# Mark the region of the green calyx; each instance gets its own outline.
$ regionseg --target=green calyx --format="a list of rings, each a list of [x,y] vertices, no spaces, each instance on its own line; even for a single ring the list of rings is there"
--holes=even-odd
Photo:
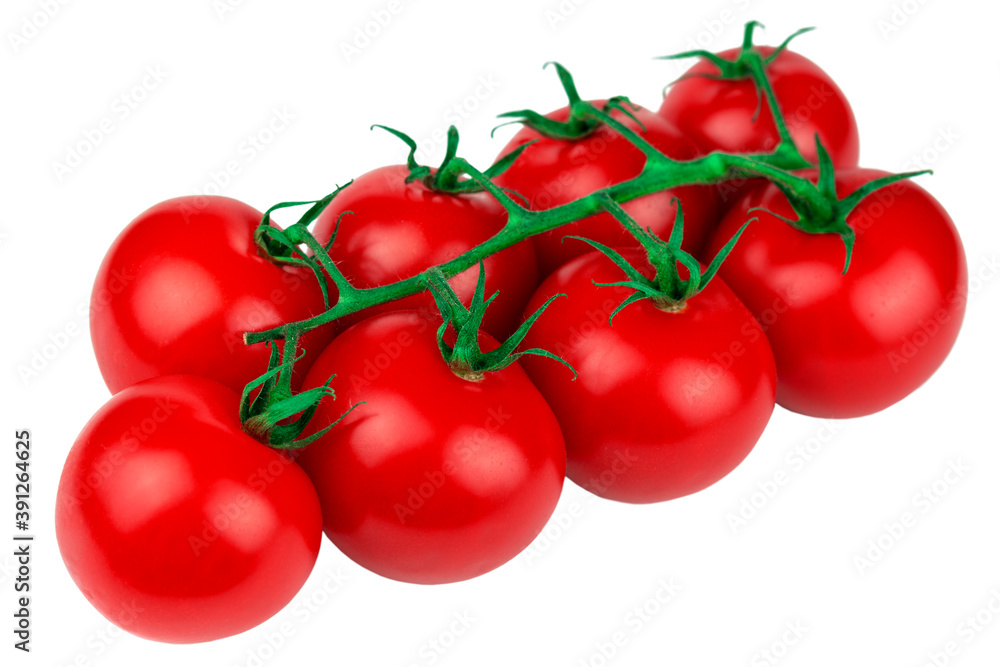
[[[534,323],[555,299],[566,295],[557,293],[530,316],[509,338],[493,351],[483,352],[478,341],[485,311],[498,295],[499,291],[485,300],[485,266],[480,262],[477,284],[470,306],[466,308],[448,282],[443,272],[435,267],[421,275],[421,280],[431,292],[444,320],[437,332],[438,346],[444,359],[458,376],[470,381],[481,381],[486,373],[504,369],[525,355],[541,356],[560,362],[572,371],[575,380],[576,372],[568,362],[548,351],[536,348],[520,351],[516,351]],[[450,345],[447,340],[449,326],[455,330],[455,345]]]
[[[480,192],[484,189],[472,179],[460,178],[463,174],[457,155],[459,136],[457,128],[453,125],[449,127],[447,134],[446,156],[437,171],[418,163],[415,156],[418,149],[416,142],[408,135],[398,130],[382,125],[373,125],[372,129],[377,127],[392,134],[404,142],[410,148],[407,160],[407,166],[410,172],[404,182],[408,183],[419,181],[435,192],[454,194]],[[483,172],[488,178],[493,178],[507,170],[530,144],[525,144],[505,155]]]
[[[322,401],[328,397],[336,399],[330,384],[332,376],[321,386],[294,394],[290,386],[295,364],[305,355],[297,353],[300,335],[312,328],[295,322],[281,326],[284,351],[279,355],[277,339],[263,342],[271,347],[267,371],[244,387],[240,403],[240,418],[243,430],[259,441],[277,449],[293,449],[307,446],[329,431],[358,405],[353,406],[335,421],[309,436],[301,437]],[[254,242],[261,256],[277,265],[306,267],[312,271],[321,290],[326,308],[331,308],[327,276],[331,277],[338,288],[350,287],[329,257],[328,251],[336,235],[336,229],[325,247],[313,236],[308,227],[349,183],[318,200],[279,203],[266,211],[254,233]],[[310,206],[295,223],[284,229],[271,224],[272,213],[276,210],[305,205]]]
[[[842,199],[838,198],[836,191],[835,169],[829,154],[823,146],[817,133],[815,138],[819,160],[819,169],[817,188],[822,198],[818,200],[804,197],[794,188],[775,180],[774,185],[783,193],[799,216],[796,221],[759,207],[751,209],[764,211],[805,232],[816,234],[837,234],[843,241],[845,248],[844,274],[848,272],[856,238],[855,231],[847,224],[847,218],[865,197],[880,189],[896,182],[932,172],[928,170],[889,175],[869,182]]]
[[[243,430],[262,443],[278,449],[293,449],[305,447],[324,435],[352,411],[358,404],[354,405],[335,421],[309,436],[300,438],[321,403],[326,397],[335,398],[334,390],[329,386],[335,376],[331,376],[322,386],[293,394],[290,386],[293,364],[304,356],[304,352],[296,357],[294,353],[298,334],[291,333],[286,335],[285,344],[287,353],[283,361],[279,361],[280,357],[276,341],[268,343],[271,349],[267,373],[247,384],[242,393],[239,412]]]
[[[325,247],[315,239],[309,230],[309,226],[329,205],[339,192],[350,185],[352,181],[343,186],[338,186],[333,192],[318,200],[284,202],[274,205],[266,211],[254,233],[253,239],[259,255],[273,264],[308,268],[316,278],[324,299],[325,308],[330,308],[330,295],[327,281],[324,274],[328,272],[330,263],[328,252],[336,235],[336,230]],[[271,224],[271,216],[274,211],[304,205],[310,206],[298,221],[283,230]],[[307,248],[310,252],[306,252],[303,247]]]
[[[594,117],[590,110],[593,106],[580,98],[572,76],[566,68],[555,62],[547,62],[544,67],[554,66],[569,100],[569,115],[566,121],[557,121],[550,119],[539,113],[531,110],[520,110],[503,113],[497,117],[514,119],[494,128],[493,133],[500,127],[511,124],[523,124],[546,137],[570,141],[582,138],[590,134],[603,124],[600,120]],[[631,118],[642,127],[642,125],[629,109],[632,104],[628,97],[617,96],[609,99],[603,107],[603,111],[610,113],[612,109],[617,109]]]
[[[585,241],[601,252],[623,270],[629,280],[607,283],[594,283],[599,286],[618,286],[635,290],[609,316],[609,325],[613,324],[614,317],[627,306],[642,300],[649,299],[660,309],[669,312],[682,312],[687,301],[703,290],[716,275],[721,264],[731,251],[747,226],[756,219],[748,220],[719,252],[708,267],[703,272],[698,260],[681,248],[683,237],[683,211],[678,199],[673,197],[673,203],[678,207],[675,221],[668,240],[664,242],[650,230],[643,230],[631,216],[612,198],[606,196],[602,204],[635,238],[642,246],[656,273],[651,280],[626,260],[619,252],[598,242],[582,237],[566,237]],[[685,268],[687,277],[683,277],[680,270],[681,265]]]
[[[669,60],[696,57],[706,59],[715,65],[720,72],[716,75],[701,75],[724,80],[734,80],[746,78],[755,78],[754,73],[758,63],[765,67],[774,61],[788,46],[795,37],[815,29],[814,27],[802,28],[788,37],[767,56],[763,56],[753,42],[753,34],[756,28],[764,28],[763,24],[757,21],[748,21],[744,27],[744,39],[740,52],[734,60],[728,60],[716,54],[705,50],[694,50],[666,56],[658,58]]]

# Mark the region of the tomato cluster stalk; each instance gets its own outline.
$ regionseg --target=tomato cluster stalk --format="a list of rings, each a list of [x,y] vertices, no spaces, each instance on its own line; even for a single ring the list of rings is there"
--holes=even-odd
[[[551,62],[569,99],[569,118],[564,122],[554,121],[528,109],[500,115],[530,127],[545,136],[571,141],[582,138],[605,125],[643,152],[646,162],[640,173],[632,179],[593,192],[577,200],[545,210],[531,210],[520,195],[498,186],[493,178],[513,164],[530,143],[507,154],[484,172],[457,155],[458,132],[450,127],[445,160],[436,171],[415,162],[416,143],[402,132],[379,125],[410,145],[408,181],[419,180],[433,190],[456,195],[466,192],[488,192],[507,212],[507,223],[495,235],[448,261],[429,268],[418,275],[376,287],[356,288],[328,255],[337,232],[325,246],[315,238],[308,228],[349,183],[318,200],[279,203],[266,211],[254,236],[259,253],[275,263],[306,267],[315,274],[328,310],[311,318],[244,334],[244,343],[272,345],[272,356],[267,372],[244,389],[241,414],[249,433],[275,447],[300,447],[312,442],[333,425],[307,438],[300,438],[320,399],[333,393],[326,385],[296,396],[289,385],[300,336],[305,332],[366,309],[425,291],[432,291],[447,325],[464,321],[455,306],[456,297],[443,294],[448,279],[529,238],[567,225],[604,211],[609,211],[649,251],[653,246],[652,240],[619,205],[650,194],[686,185],[711,185],[739,179],[766,178],[787,197],[798,218],[783,220],[806,233],[840,235],[845,248],[844,272],[848,271],[855,235],[845,219],[867,195],[892,183],[928,172],[910,172],[878,178],[840,199],[834,189],[834,164],[816,136],[820,178],[816,184],[794,171],[811,166],[794,143],[767,74],[767,65],[783,52],[792,38],[811,29],[797,31],[766,57],[753,45],[752,35],[759,22],[747,23],[742,50],[733,62],[703,51],[686,52],[665,58],[700,57],[711,59],[724,79],[751,78],[774,119],[780,140],[773,152],[757,154],[714,153],[688,160],[671,159],[615,115],[615,111],[636,121],[630,110],[635,108],[627,97],[613,97],[600,107],[581,98],[570,73],[560,64]],[[470,376],[502,367],[497,361],[471,370],[467,358],[473,347],[466,345],[464,361],[441,345],[445,359]],[[270,222],[274,210],[309,205],[303,216],[283,230]],[[677,309],[698,290],[696,280],[693,292],[667,297],[663,291],[656,299],[669,299]],[[707,282],[738,238],[738,233],[709,268],[702,282]],[[524,325],[502,348],[511,356],[523,335]],[[680,256],[673,256],[674,270],[660,275],[674,275]],[[277,353],[276,341],[284,341],[284,354]],[[335,300],[330,297],[330,283],[336,290]],[[637,295],[645,294],[636,280]]]

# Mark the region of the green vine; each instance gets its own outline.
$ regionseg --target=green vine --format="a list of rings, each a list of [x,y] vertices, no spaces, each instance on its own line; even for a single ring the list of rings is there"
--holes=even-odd
[[[620,204],[655,192],[690,184],[714,184],[738,177],[764,177],[795,196],[792,204],[801,219],[808,218],[819,224],[828,224],[835,212],[834,203],[809,180],[765,163],[751,156],[716,153],[689,161],[679,161],[664,155],[637,133],[594,105],[582,101],[578,103],[581,113],[598,120],[621,134],[646,154],[647,162],[639,175],[631,180],[596,191],[587,196],[561,206],[541,211],[529,210],[464,159],[456,157],[450,160],[449,168],[466,176],[492,195],[508,212],[508,221],[496,235],[437,267],[448,279],[475,265],[481,260],[528,238],[563,226],[603,211],[608,198]],[[244,340],[249,344],[285,338],[291,330],[305,331],[367,308],[403,298],[427,290],[421,276],[416,276],[374,288],[355,288],[328,257],[323,258],[323,246],[311,236],[306,225],[316,217],[315,207],[328,204],[336,192],[320,200],[277,205],[282,206],[311,204],[303,219],[283,231],[263,224],[258,233],[266,239],[288,237],[280,247],[306,245],[318,256],[322,266],[339,290],[338,300],[325,312],[306,320],[263,331],[245,333]]]
[[[542,308],[496,351],[483,354],[477,342],[482,313],[493,299],[484,299],[483,268],[472,305],[465,307],[448,287],[448,280],[492,255],[532,237],[605,211],[611,212],[646,249],[658,273],[653,281],[623,266],[636,293],[614,312],[641,298],[651,298],[667,310],[678,309],[708,283],[739,236],[735,236],[704,272],[694,258],[679,249],[684,216],[679,209],[674,232],[666,243],[639,228],[621,208],[621,204],[643,196],[684,185],[712,185],[735,179],[766,178],[785,194],[797,218],[781,218],[805,232],[838,234],[845,244],[845,273],[849,264],[855,236],[845,220],[862,199],[881,187],[921,172],[894,175],[873,181],[840,200],[833,186],[833,165],[818,139],[820,175],[817,184],[789,171],[809,166],[792,142],[766,73],[766,67],[801,29],[766,58],[751,44],[753,31],[759,24],[751,21],[746,27],[743,48],[736,61],[726,61],[699,50],[671,57],[701,56],[715,63],[724,77],[752,77],[771,108],[782,141],[773,153],[758,155],[715,153],[692,160],[676,160],[660,152],[638,132],[611,116],[616,109],[631,117],[628,98],[615,96],[600,108],[580,97],[569,71],[552,62],[570,102],[568,120],[559,123],[527,109],[501,115],[531,126],[544,135],[572,142],[604,125],[624,137],[644,153],[647,162],[636,177],[548,210],[528,210],[519,194],[506,191],[493,182],[493,177],[511,165],[529,145],[522,146],[482,172],[457,155],[458,132],[451,127],[444,163],[435,171],[415,161],[416,143],[404,133],[379,125],[409,145],[407,182],[419,180],[427,187],[452,194],[485,190],[508,212],[507,224],[493,236],[461,254],[414,277],[373,288],[355,288],[328,255],[333,239],[324,247],[307,228],[337,196],[342,187],[319,200],[278,204],[266,212],[254,237],[261,254],[275,262],[307,267],[316,275],[329,308],[311,318],[262,331],[245,332],[244,343],[272,345],[272,361],[266,374],[245,389],[245,420],[258,437],[264,432],[273,440],[290,442],[300,434],[299,422],[312,416],[317,402],[330,392],[326,386],[301,399],[292,396],[289,386],[298,341],[303,333],[358,311],[430,290],[445,319],[437,338],[443,356],[456,373],[472,381],[486,372],[504,367],[524,353],[558,358],[543,350],[515,351]],[[270,224],[270,214],[277,209],[309,205],[299,220],[283,230]],[[457,334],[455,345],[447,345],[445,335],[450,324]],[[325,277],[337,288],[337,299],[331,305]],[[282,363],[277,359],[276,342],[285,340]],[[303,416],[288,428],[282,423],[296,414]],[[685,279],[677,272],[678,262],[689,270]],[[260,391],[255,399],[249,398],[257,387]]]

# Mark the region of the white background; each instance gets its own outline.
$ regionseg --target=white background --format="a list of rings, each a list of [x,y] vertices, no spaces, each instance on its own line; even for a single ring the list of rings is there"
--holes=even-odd
[[[349,58],[344,49],[389,0],[332,3],[278,0],[52,2],[47,18],[37,0],[5,0],[0,14],[1,190],[0,255],[4,303],[0,472],[0,540],[7,545],[13,530],[13,432],[27,426],[34,433],[34,651],[28,656],[12,649],[12,548],[0,545],[0,663],[43,665],[544,665],[922,665],[953,640],[959,651],[949,665],[995,665],[1000,655],[1000,614],[984,611],[982,629],[969,635],[966,618],[1000,602],[999,488],[996,426],[1000,224],[995,207],[997,4],[984,2],[715,0],[683,3],[621,0],[469,2],[402,0],[390,22]],[[108,397],[91,352],[85,312],[93,275],[114,235],[134,216],[160,199],[205,190],[231,160],[240,170],[220,190],[262,209],[278,201],[315,198],[372,167],[404,159],[401,143],[367,128],[378,121],[432,143],[423,157],[437,165],[444,144],[432,142],[461,109],[462,155],[486,166],[515,130],[509,127],[488,138],[498,112],[528,107],[546,111],[565,103],[553,73],[540,65],[555,58],[574,71],[583,96],[626,95],[656,108],[662,87],[682,70],[652,57],[701,45],[715,50],[738,45],[746,19],[765,22],[764,43],[776,43],[799,26],[818,26],[794,47],[826,69],[849,96],[861,127],[862,165],[902,171],[921,158],[937,172],[919,179],[949,210],[963,235],[973,279],[968,315],[958,344],[942,369],[907,401],[870,418],[828,425],[778,409],[757,448],[735,472],[705,492],[666,504],[636,507],[597,501],[569,483],[547,539],[497,571],[470,582],[438,587],[403,585],[367,573],[325,542],[315,572],[291,606],[269,622],[243,635],[206,645],[166,647],[115,632],[74,587],[58,555],[52,520],[59,469],[80,427]],[[790,479],[736,532],[726,519],[780,470]],[[60,176],[53,167],[107,117],[113,128],[79,166]],[[953,462],[969,469],[925,510],[914,497],[943,477]],[[264,138],[276,111],[293,118],[251,157],[245,143],[251,135]],[[22,373],[52,337],[66,342],[35,376]],[[897,539],[885,533],[907,511],[918,520]],[[788,453],[810,443],[819,451],[802,466],[792,463]],[[886,548],[871,568],[857,565],[879,539]],[[599,648],[620,631],[626,642],[606,659]],[[666,604],[656,600],[662,580],[681,590]],[[123,119],[122,94],[141,98]],[[147,67],[162,71],[162,82],[146,77]],[[770,663],[761,650],[782,654]]]

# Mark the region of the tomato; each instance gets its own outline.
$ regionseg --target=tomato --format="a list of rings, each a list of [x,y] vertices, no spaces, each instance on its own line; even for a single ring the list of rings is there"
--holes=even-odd
[[[734,153],[766,153],[774,151],[780,140],[771,110],[765,99],[760,96],[752,79],[722,80],[711,77],[719,71],[713,63],[703,59],[696,63],[667,92],[658,113],[692,139],[705,155],[714,151]],[[814,165],[818,162],[815,139],[817,133],[837,168],[856,167],[859,159],[859,140],[856,120],[846,97],[829,75],[807,58],[786,49],[765,68],[792,138],[803,157]],[[743,193],[744,189],[722,185],[720,189],[724,200],[731,203]],[[730,62],[740,55],[740,49],[731,49],[717,54]],[[765,58],[775,50],[771,47],[756,47]]]
[[[553,413],[517,363],[475,381],[459,377],[443,360],[434,334],[440,323],[412,310],[377,314],[345,331],[323,352],[305,380],[304,387],[319,386],[333,373],[337,402],[321,403],[314,424],[332,423],[348,405],[365,400],[338,425],[303,451],[299,460],[317,488],[322,506],[325,534],[351,559],[382,576],[406,582],[426,584],[460,581],[488,572],[514,557],[539,534],[553,511],[560,495],[565,469],[565,450],[560,430]],[[496,342],[483,335],[484,347]]]
[[[790,410],[819,417],[844,418],[872,414],[902,399],[926,381],[942,362],[956,340],[964,312],[967,293],[967,268],[961,240],[947,213],[923,188],[907,180],[886,187],[865,198],[846,220],[857,236],[847,275],[842,275],[846,251],[839,236],[832,234],[808,234],[763,211],[746,212],[757,205],[784,217],[797,218],[783,195],[772,185],[752,191],[727,214],[708,247],[719,248],[750,215],[757,216],[719,272],[765,327],[774,351],[778,370],[778,403]],[[837,194],[840,198],[886,173],[868,169],[850,169],[836,173]],[[804,172],[814,182],[815,171]]]
[[[192,374],[216,380],[241,393],[243,385],[266,372],[269,352],[263,344],[245,346],[241,338],[245,331],[266,329],[322,313],[325,309],[321,292],[312,273],[297,267],[279,267],[258,256],[252,236],[263,215],[252,207],[228,197],[188,197],[169,199],[143,212],[121,232],[102,261],[93,289],[90,319],[91,334],[98,365],[112,394],[146,378],[171,374]],[[305,334],[300,342],[308,356],[296,365],[296,383],[302,380],[309,364],[333,337],[329,326]]]
[[[237,417],[239,397],[231,390],[209,379],[180,375],[152,378],[122,390],[98,411],[80,433],[66,461],[57,493],[56,532],[60,551],[73,580],[98,611],[121,628],[145,638],[178,644],[208,641],[240,633],[268,619],[290,601],[308,578],[320,548],[322,519],[317,496],[307,477],[295,463],[243,433]]]
[[[499,232],[508,220],[506,210],[487,192],[451,194],[434,191],[420,180],[405,183],[409,170],[404,164],[376,169],[356,179],[337,196],[316,222],[313,234],[324,244],[328,242],[340,218],[341,222],[330,255],[353,285],[360,288],[375,287],[419,274],[428,268],[454,258]],[[485,328],[499,337],[506,337],[516,329],[524,305],[537,285],[534,250],[530,239],[484,259],[487,296],[499,290],[500,294],[486,313]],[[436,313],[432,297],[426,292],[366,310],[343,319],[347,325],[379,312],[404,309],[420,309]],[[454,277],[449,283],[466,304],[474,292],[479,270],[477,265]],[[352,213],[339,218],[345,210]]]
[[[609,127],[602,125],[585,137],[572,141],[545,137],[529,127],[522,128],[502,151],[503,156],[532,140],[536,140],[506,171],[495,178],[495,183],[523,195],[530,209],[546,210],[581,198],[596,190],[629,180],[639,175],[646,161],[645,155],[628,140]],[[668,237],[675,215],[672,197],[680,198],[685,216],[685,249],[696,253],[719,214],[714,187],[704,186],[685,186],[647,195],[624,204],[625,210],[634,217],[642,228],[649,228],[662,237]],[[559,266],[591,249],[590,245],[574,240],[561,241],[567,235],[583,236],[611,246],[627,246],[634,243],[633,237],[608,213],[601,213],[534,237],[540,275],[544,277]],[[643,126],[616,110],[611,115],[639,133],[651,144],[669,157],[682,160],[694,158],[698,152],[695,145],[676,128],[649,110],[639,108],[630,110]],[[563,122],[568,118],[568,108],[563,108],[545,116]],[[601,107],[605,102],[596,100],[595,105]]]
[[[745,458],[765,428],[774,407],[776,381],[773,357],[762,329],[728,287],[716,278],[689,300],[680,312],[663,311],[647,299],[621,309],[609,327],[608,317],[634,290],[594,285],[624,280],[624,272],[600,252],[591,252],[565,265],[544,281],[527,306],[528,312],[559,292],[570,298],[555,300],[529,333],[522,345],[547,349],[571,363],[580,375],[574,383],[565,369],[534,357],[523,357],[524,367],[557,416],[567,442],[567,477],[600,497],[632,503],[651,503],[676,498],[702,490],[725,476]],[[622,253],[650,278],[653,271],[643,255]]]

